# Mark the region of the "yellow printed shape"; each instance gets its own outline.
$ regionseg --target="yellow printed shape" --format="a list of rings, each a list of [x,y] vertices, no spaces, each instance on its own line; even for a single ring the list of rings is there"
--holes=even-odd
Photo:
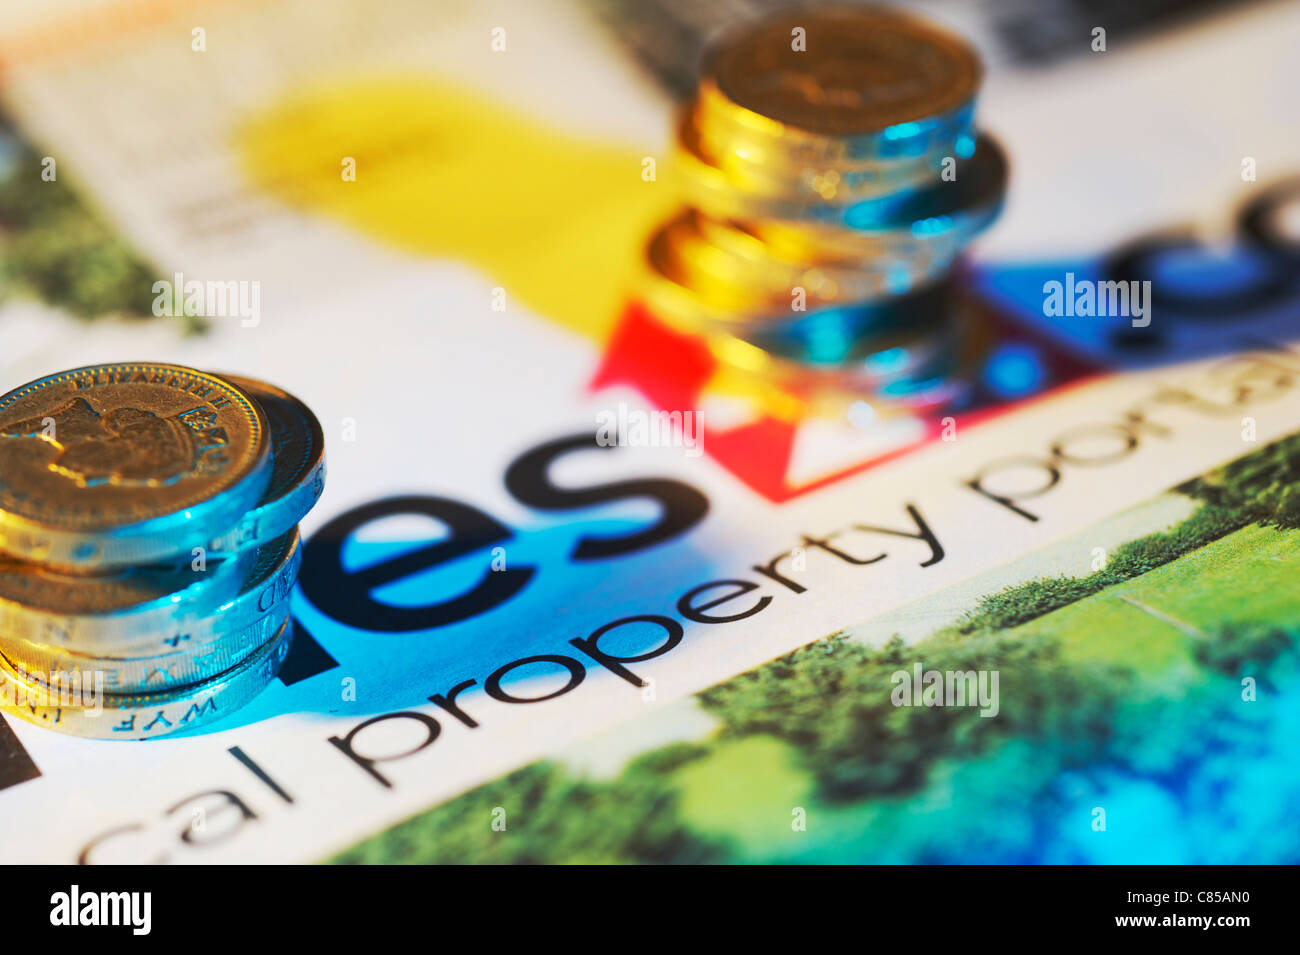
[[[235,135],[244,172],[255,185],[299,209],[327,216],[406,252],[468,262],[505,291],[506,309],[516,304],[603,342],[629,297],[649,230],[672,210],[675,200],[666,184],[642,179],[643,156],[630,149],[587,140],[549,126],[471,90],[415,76],[370,79],[301,91],[248,118]],[[343,178],[348,157],[355,160],[355,182]]]

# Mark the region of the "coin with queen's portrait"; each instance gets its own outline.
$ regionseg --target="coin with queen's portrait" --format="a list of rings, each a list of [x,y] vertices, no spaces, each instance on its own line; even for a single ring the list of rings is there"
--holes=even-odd
[[[233,525],[263,495],[270,477],[270,442],[264,411],[244,390],[216,376],[170,364],[134,363],[90,366],[42,378],[0,397],[0,552],[76,572],[181,558]]]

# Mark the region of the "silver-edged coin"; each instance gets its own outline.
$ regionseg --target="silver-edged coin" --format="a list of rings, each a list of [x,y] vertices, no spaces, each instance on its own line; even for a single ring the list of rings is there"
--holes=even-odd
[[[205,681],[239,664],[274,636],[289,612],[286,598],[260,618],[241,628],[222,633],[201,643],[186,643],[178,649],[144,656],[130,657],[90,654],[0,635],[0,652],[16,667],[21,667],[28,679],[51,686],[64,685],[101,678],[104,692],[112,694],[162,692]]]
[[[839,229],[858,240],[875,240],[873,245],[862,245],[866,255],[877,255],[885,242],[930,244],[954,235],[964,243],[975,237],[995,219],[1001,207],[1006,187],[1008,165],[1004,151],[990,135],[980,134],[969,158],[954,158],[950,178],[942,169],[928,182],[869,198],[844,202],[826,201],[821,198],[763,194],[740,190],[684,139],[676,156],[685,200],[716,219],[756,222],[768,221]]]
[[[128,568],[90,577],[71,575],[27,562],[0,560],[0,647],[14,639],[95,656],[152,656],[205,645],[223,635],[245,628],[288,597],[296,581],[302,558],[297,528],[262,546],[211,559],[203,572],[189,567]]]
[[[233,526],[208,545],[209,552],[218,553],[238,550],[266,542],[282,535],[297,525],[319,501],[324,489],[326,475],[324,437],[319,421],[307,405],[286,391],[254,379],[221,373],[220,377],[252,396],[262,408],[268,423],[271,445],[272,468],[270,480],[263,498]]]
[[[292,620],[287,614],[274,637],[237,665],[205,681],[169,691],[110,695],[100,683],[51,685],[30,678],[22,664],[0,654],[0,710],[47,729],[85,738],[135,740],[157,738],[203,726],[223,719],[251,701],[272,682],[288,654],[293,636]]]

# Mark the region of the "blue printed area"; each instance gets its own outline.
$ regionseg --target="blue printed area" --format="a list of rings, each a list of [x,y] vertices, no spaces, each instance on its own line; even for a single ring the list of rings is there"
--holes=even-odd
[[[1151,778],[1138,778],[1131,767],[1103,769],[1092,775],[1093,791],[1072,803],[1086,820],[1096,805],[1106,808],[1106,831],[1081,831],[1076,827],[1052,836],[1042,861],[1082,861],[1093,863],[1199,863],[1248,864],[1293,862],[1300,854],[1300,832],[1294,824],[1295,807],[1300,804],[1300,764],[1295,759],[1295,742],[1300,732],[1300,691],[1293,672],[1284,684],[1262,690],[1259,700],[1241,703],[1235,681],[1223,681],[1218,699],[1208,700],[1198,693],[1178,706],[1178,722],[1152,725],[1130,762],[1154,767]]]
[[[1154,262],[1151,277],[1152,282],[1176,287],[1188,294],[1205,297],[1228,295],[1266,280],[1271,270],[1267,262],[1246,252],[1198,249],[1178,249],[1167,252]]]
[[[1130,326],[1130,320],[1117,317],[1098,318],[1068,317],[1052,317],[1045,314],[1045,285],[1050,282],[1065,282],[1067,274],[1074,274],[1076,281],[1098,281],[1102,276],[1099,259],[1065,259],[1026,264],[1001,264],[982,267],[975,275],[974,284],[980,292],[1008,311],[1019,323],[1086,355],[1093,360],[1107,362],[1119,358],[1113,345],[1115,332]]]
[[[1047,314],[1048,283],[1060,283],[1064,294],[1071,274],[1075,285],[1113,280],[1100,258],[1066,259],[1027,263],[981,265],[973,274],[972,283],[977,292],[1005,310],[1017,324],[1107,368],[1130,369],[1200,359],[1300,337],[1300,275],[1290,282],[1277,266],[1243,246],[1228,251],[1173,247],[1152,258],[1146,273],[1152,301],[1141,300],[1150,320],[1146,327],[1134,327],[1134,315]],[[1030,387],[1023,380],[1029,369],[1014,362],[990,374],[1004,388]]]
[[[546,654],[570,656],[586,664],[586,681],[618,680],[567,642],[589,636],[596,628],[626,616],[651,613],[675,617],[674,601],[691,586],[727,574],[714,568],[689,537],[660,544],[642,553],[578,563],[569,558],[579,538],[622,536],[655,523],[659,509],[648,502],[630,501],[603,506],[602,511],[619,516],[540,525],[501,542],[507,569],[535,568],[534,574],[522,591],[498,606],[463,622],[426,630],[394,633],[369,632],[336,622],[315,609],[298,589],[292,598],[293,614],[340,665],[287,688],[277,683],[234,716],[213,725],[212,730],[226,730],[290,712],[367,716],[427,704],[430,694],[446,693],[461,681],[476,680],[478,685],[461,699],[481,701],[483,680],[501,665],[529,656]],[[471,590],[492,568],[494,553],[490,547],[372,590],[373,598],[395,606],[419,606],[451,600]],[[435,532],[423,540],[377,541],[350,539],[343,552],[344,566],[354,571],[439,540]],[[623,656],[647,652],[662,644],[665,631],[650,624],[623,627],[601,640],[601,648]],[[553,663],[522,668],[502,685],[522,695],[543,695],[564,685],[567,671]],[[344,678],[355,680],[356,701],[343,701],[341,689]]]
[[[1300,727],[1300,694],[1293,677],[1261,693],[1255,702],[1241,702],[1239,682],[1223,677],[1156,712],[1137,706],[1117,720],[1116,762],[1070,773],[1070,753],[1053,752],[1049,743],[1013,747],[958,774],[953,783],[954,802],[936,817],[912,817],[902,830],[903,839],[891,852],[927,854],[919,842],[936,840],[936,828],[945,834],[929,850],[943,861],[1012,863],[1167,864],[1248,864],[1289,862],[1300,856],[1300,831],[1294,826],[1294,807],[1300,804],[1300,764],[1293,757]],[[972,844],[984,847],[978,860],[969,855]]]
[[[982,384],[995,395],[1006,400],[1012,400],[1029,396],[1040,390],[1047,383],[1047,370],[1040,349],[1026,343],[1006,343],[994,347],[984,367]]]

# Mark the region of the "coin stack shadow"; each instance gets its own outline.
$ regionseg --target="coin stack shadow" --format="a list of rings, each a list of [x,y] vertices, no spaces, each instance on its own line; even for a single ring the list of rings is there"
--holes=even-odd
[[[290,598],[302,561],[298,523],[318,501],[324,486],[324,438],[318,421],[305,403],[264,382],[173,366],[110,365],[52,375],[0,398],[0,440],[24,439],[3,449],[51,472],[46,481],[67,482],[70,512],[85,487],[133,476],[145,487],[176,471],[191,482],[235,466],[237,441],[206,404],[171,415],[143,410],[138,388],[167,385],[186,396],[217,394],[212,406],[244,405],[250,428],[247,474],[178,516],[153,517],[122,537],[106,507],[91,516],[103,537],[44,537],[40,531],[14,531],[20,516],[0,513],[0,621],[0,708],[32,723],[69,734],[100,739],[151,739],[217,721],[257,696],[277,674],[292,644]],[[87,397],[53,397],[39,435],[36,422],[4,414],[68,382],[80,382]],[[120,382],[138,392],[116,397],[111,388]],[[51,444],[59,456],[45,466]],[[126,563],[128,553],[146,558]]]
[[[962,40],[911,16],[879,9],[813,8],[763,18],[714,44],[704,58],[697,92],[678,121],[675,170],[687,205],[652,235],[647,247],[643,298],[657,317],[706,339],[722,366],[798,396],[829,390],[883,410],[913,413],[958,404],[969,392],[966,380],[985,343],[962,318],[950,275],[957,256],[1000,212],[1006,181],[1006,159],[997,142],[974,128],[974,106],[981,70],[976,52]]]

